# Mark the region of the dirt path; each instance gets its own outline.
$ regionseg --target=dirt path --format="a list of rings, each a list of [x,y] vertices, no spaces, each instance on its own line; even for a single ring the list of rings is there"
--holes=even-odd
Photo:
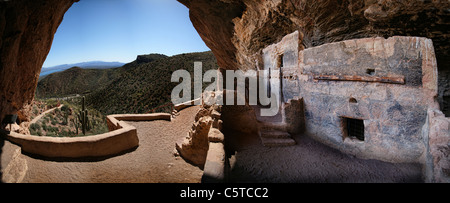
[[[230,175],[230,182],[270,182],[274,183],[281,182],[287,183],[294,182],[320,182],[349,182],[353,183],[358,182],[393,182],[397,183],[408,182],[422,182],[422,169],[420,164],[396,164],[373,160],[365,160],[356,158],[342,153],[336,150],[322,144],[304,135],[298,135],[294,136],[297,143],[296,146],[271,148],[262,146],[260,139],[254,135],[247,135],[230,132],[226,134],[228,138],[227,146],[229,151],[238,151],[231,160],[234,165]]]
[[[59,107],[55,107],[48,110],[35,117],[30,123],[30,125],[37,122],[39,120],[48,113],[49,113],[57,109],[57,108],[60,109],[65,105],[60,105]]]
[[[37,182],[80,183],[123,182],[139,182],[156,183],[161,182],[170,183],[174,182],[181,183],[193,183],[200,182],[203,171],[198,168],[187,163],[182,158],[173,156],[173,151],[175,147],[175,142],[185,137],[192,124],[196,112],[199,107],[191,107],[180,112],[180,115],[173,121],[130,122],[130,124],[136,126],[140,142],[138,148],[131,152],[118,156],[99,161],[73,162],[64,162],[46,161],[34,158],[21,154],[20,157],[26,160],[27,172],[22,182],[29,183]],[[5,151],[15,150],[18,147],[6,141],[3,150],[3,154],[13,154]],[[2,170],[7,166],[2,159]]]

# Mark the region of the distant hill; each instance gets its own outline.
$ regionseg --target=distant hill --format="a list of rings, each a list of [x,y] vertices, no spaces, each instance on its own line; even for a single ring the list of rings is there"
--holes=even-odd
[[[154,108],[172,101],[170,97],[172,90],[179,83],[171,83],[171,77],[173,72],[180,69],[184,69],[191,73],[193,79],[194,62],[198,61],[202,62],[203,71],[219,68],[216,60],[212,52],[202,52],[200,53],[193,53],[176,55],[171,57],[165,57],[154,60],[150,62],[141,62],[137,60],[122,67],[123,71],[118,78],[117,78],[104,88],[98,90],[94,92],[87,97],[87,101],[92,104],[94,108],[105,114],[126,113],[144,113]]]
[[[43,67],[41,70],[40,77],[43,77],[52,73],[59,72],[66,70],[73,67],[79,67],[85,69],[104,69],[120,67],[124,65],[124,63],[118,62],[113,62],[95,61],[91,61],[89,62],[84,62],[72,64],[64,64],[56,66],[50,67]]]
[[[62,72],[49,75],[39,82],[36,93],[38,98],[61,97],[73,94],[82,94],[86,95],[86,100],[88,104],[104,114],[131,113],[144,113],[160,105],[170,102],[170,95],[172,90],[178,83],[171,83],[171,76],[174,71],[181,69],[187,70],[193,74],[194,64],[195,61],[201,61],[203,65],[203,71],[214,69],[218,69],[216,60],[212,52],[194,53],[182,54],[169,57],[159,54],[139,55],[136,60],[121,67],[112,69],[96,70],[90,69],[72,68]]]
[[[148,54],[146,55],[138,55],[135,62],[138,63],[146,63],[151,62],[155,60],[166,58],[168,57],[168,56],[161,54]]]
[[[64,71],[55,73],[48,75],[44,78],[38,82],[38,85],[36,90],[36,94],[38,98],[60,97],[75,94],[84,94],[103,87],[107,85],[112,80],[116,78],[118,74],[117,68],[115,69],[83,69],[79,67],[73,67]]]

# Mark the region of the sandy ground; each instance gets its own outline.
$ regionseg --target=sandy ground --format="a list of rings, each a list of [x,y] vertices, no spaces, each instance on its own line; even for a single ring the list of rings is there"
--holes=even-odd
[[[140,142],[138,148],[131,152],[119,156],[97,161],[58,162],[54,161],[46,161],[30,157],[26,155],[20,154],[19,157],[26,160],[27,170],[22,182],[26,183],[31,182],[56,182],[69,183],[74,182],[81,183],[124,182],[171,183],[175,182],[180,183],[196,183],[200,182],[203,171],[198,168],[187,163],[181,158],[173,156],[173,151],[175,148],[175,142],[184,139],[194,120],[194,116],[199,107],[192,107],[182,111],[178,117],[173,121],[129,122],[132,125],[136,126]],[[11,157],[17,146],[5,141],[2,154],[2,170],[5,169],[8,162],[11,162]]]
[[[36,159],[19,153],[18,146],[4,141],[1,153],[1,168],[3,172],[8,165],[16,162],[17,169],[26,165],[25,174],[17,176],[24,182],[127,182],[144,182],[155,183],[162,182],[195,183],[200,182],[203,171],[198,168],[187,163],[182,158],[173,156],[174,145],[185,137],[193,122],[198,107],[191,107],[180,112],[179,116],[173,121],[128,122],[137,127],[140,144],[136,150],[122,155],[98,161],[59,162]],[[374,160],[362,160],[342,153],[302,135],[292,136],[298,142],[296,146],[271,148],[262,146],[260,139],[257,135],[249,135],[232,132],[225,132],[227,152],[236,152],[230,157],[232,167],[229,173],[229,182],[366,182],[422,182],[421,164],[395,164]],[[22,172],[25,170],[16,170]]]
[[[356,158],[342,153],[336,150],[322,144],[304,135],[297,135],[293,136],[297,143],[295,146],[270,148],[262,146],[260,139],[255,135],[248,135],[232,132],[226,132],[227,141],[226,145],[228,151],[237,152],[230,158],[232,167],[229,179],[230,182],[269,182],[276,183],[280,182],[287,183],[304,183],[349,182],[353,183],[368,182],[398,183],[407,182],[422,182],[422,169],[420,164],[396,164],[373,160],[365,160]]]

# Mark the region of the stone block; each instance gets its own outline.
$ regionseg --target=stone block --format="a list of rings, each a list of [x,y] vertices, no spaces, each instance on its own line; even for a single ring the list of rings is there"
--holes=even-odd
[[[210,128],[210,132],[209,130],[208,136],[209,142],[219,142],[223,143],[224,141],[224,135],[219,129],[215,128]]]
[[[224,145],[221,143],[217,143],[211,142],[213,143],[210,143],[205,163],[204,168],[204,172],[202,178],[202,182],[204,183],[219,182],[223,182],[225,177],[225,158],[226,160]]]

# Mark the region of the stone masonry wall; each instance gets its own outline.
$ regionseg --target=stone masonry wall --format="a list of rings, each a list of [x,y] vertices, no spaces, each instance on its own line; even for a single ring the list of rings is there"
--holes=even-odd
[[[285,103],[289,100],[299,96],[298,69],[298,33],[297,31],[284,37],[279,43],[271,45],[264,49],[263,48],[263,52],[264,70],[271,71],[271,77],[270,82],[275,84],[275,88],[271,91],[276,91],[281,88],[282,92],[281,93],[283,102]]]
[[[316,139],[344,152],[364,158],[377,159],[392,162],[421,162],[424,151],[424,141],[422,137],[422,127],[425,123],[428,108],[440,108],[434,98],[437,94],[437,69],[433,45],[430,39],[416,37],[392,37],[387,39],[381,38],[373,38],[350,40],[328,44],[304,50],[299,52],[299,84],[300,94],[304,101],[305,117],[305,126],[307,133]],[[345,118],[362,119],[364,124],[364,141],[349,138],[345,136]]]

